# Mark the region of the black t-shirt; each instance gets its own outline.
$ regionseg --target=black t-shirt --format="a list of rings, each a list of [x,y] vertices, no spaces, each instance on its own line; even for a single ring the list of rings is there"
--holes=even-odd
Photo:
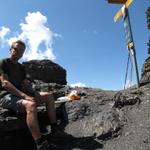
[[[8,76],[8,79],[17,89],[22,90],[22,81],[26,78],[25,69],[23,65],[19,63],[12,63],[9,58],[5,58],[7,59],[2,59],[0,62],[0,74],[4,73],[5,74]],[[1,97],[8,92],[6,90],[1,88],[0,91],[0,97]]]

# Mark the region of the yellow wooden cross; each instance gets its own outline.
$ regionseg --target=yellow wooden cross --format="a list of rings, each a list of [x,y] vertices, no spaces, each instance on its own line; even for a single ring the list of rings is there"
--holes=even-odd
[[[116,22],[123,14],[124,13],[124,9],[129,7],[133,1],[134,0],[127,0],[127,1],[123,6],[116,14],[114,17],[114,21]]]

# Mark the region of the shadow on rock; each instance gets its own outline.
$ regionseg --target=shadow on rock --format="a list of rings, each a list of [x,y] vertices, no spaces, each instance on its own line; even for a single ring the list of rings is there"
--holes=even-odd
[[[102,144],[97,141],[96,141],[94,136],[89,136],[91,137],[73,137],[70,139],[66,141],[64,140],[59,140],[54,142],[54,144],[57,146],[56,150],[71,150],[76,149],[80,150],[78,149],[85,150],[96,150],[101,149],[103,148],[103,144]]]

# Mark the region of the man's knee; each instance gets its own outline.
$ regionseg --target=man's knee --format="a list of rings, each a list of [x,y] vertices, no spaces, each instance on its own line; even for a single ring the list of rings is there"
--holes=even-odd
[[[26,112],[33,112],[37,111],[37,103],[32,101],[25,101],[22,103],[25,108]]]
[[[44,97],[43,98],[49,101],[54,101],[54,97],[53,93],[47,92],[45,92],[43,93],[40,94]]]

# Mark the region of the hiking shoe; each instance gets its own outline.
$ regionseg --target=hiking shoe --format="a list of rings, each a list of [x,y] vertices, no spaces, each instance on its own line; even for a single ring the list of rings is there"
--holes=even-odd
[[[67,133],[62,130],[61,131],[58,127],[56,127],[53,129],[52,130],[50,134],[50,137],[55,138],[72,138],[73,136]]]
[[[50,146],[47,140],[43,141],[40,145],[37,145],[37,150],[50,150]]]

